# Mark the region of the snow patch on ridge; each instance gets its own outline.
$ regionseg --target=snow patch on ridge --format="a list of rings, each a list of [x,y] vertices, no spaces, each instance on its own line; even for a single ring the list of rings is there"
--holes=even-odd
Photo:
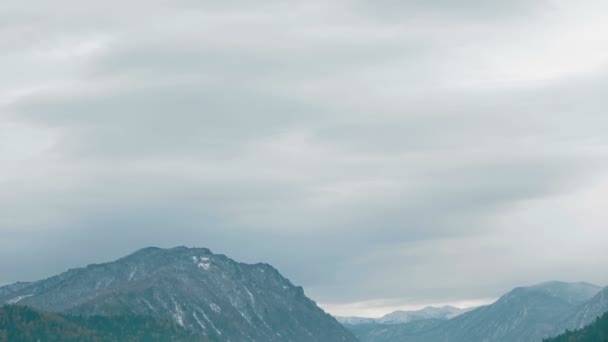
[[[7,301],[6,304],[14,304],[20,302],[22,300],[30,297],[34,295],[32,294],[27,294],[29,295],[24,295],[18,296]]]
[[[129,282],[133,280],[134,277],[137,270],[137,267],[135,267],[130,273],[128,279]]]
[[[252,304],[255,304],[255,299],[253,295],[247,287],[245,287],[245,291],[246,291],[249,297]]]
[[[173,315],[175,320],[177,324],[183,327],[184,327],[183,317],[183,313],[179,305],[175,304],[175,312]]]
[[[203,330],[206,330],[206,328],[204,324],[200,319],[197,314],[195,310],[193,313],[193,317],[194,317],[196,321]]]
[[[199,269],[201,269],[207,271],[210,269],[211,265],[211,259],[208,257],[198,256],[200,257],[194,256],[190,257],[192,258],[193,263],[195,263]]]
[[[221,336],[222,334],[213,323],[211,319],[206,315],[204,311],[201,311],[202,314],[205,319],[211,326],[215,331],[217,334]]]
[[[212,303],[211,302],[210,307],[214,312],[219,313],[221,312],[221,307],[214,303]]]

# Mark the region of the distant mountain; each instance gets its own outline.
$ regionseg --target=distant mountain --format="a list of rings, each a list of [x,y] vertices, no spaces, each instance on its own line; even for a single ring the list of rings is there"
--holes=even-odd
[[[333,318],[318,307],[315,302],[306,297],[302,288],[295,286],[270,265],[238,263],[223,255],[212,254],[209,249],[178,247],[172,249],[146,248],[113,262],[72,269],[57,276],[27,284],[0,288],[0,303],[26,305],[47,311],[70,314],[111,316],[116,315],[143,315],[172,321],[182,328],[213,339],[241,341],[356,341],[355,337]]]
[[[402,341],[415,342],[463,342],[476,341],[499,342],[530,342],[539,341],[545,337],[554,336],[564,331],[572,319],[573,315],[587,307],[596,307],[592,304],[601,296],[600,287],[585,283],[548,282],[534,286],[516,288],[500,298],[493,304],[481,307],[448,320],[431,320],[389,325],[383,324],[348,326],[362,342]]]
[[[438,319],[427,319],[400,324],[388,324],[374,323],[350,325],[344,325],[350,329],[361,342],[371,341],[375,342],[416,341],[422,341],[433,342],[433,340],[425,340],[428,333],[440,328],[446,321]]]
[[[2,306],[0,310],[0,342],[17,341],[21,342],[36,341],[87,341],[110,342],[160,341],[209,341],[201,336],[195,336],[170,321],[165,321],[143,316],[114,316],[110,317],[94,316],[80,317],[44,312],[27,307],[15,306]]]
[[[471,310],[472,309],[462,309],[451,306],[435,307],[430,306],[421,310],[415,311],[396,311],[386,315],[376,321],[379,323],[386,324],[408,323],[410,322],[428,319],[432,319],[445,320],[453,318]]]
[[[345,325],[353,325],[368,324],[372,324],[377,323],[377,319],[376,318],[354,317],[335,316],[336,320],[342,324]]]
[[[445,320],[453,318],[459,315],[472,310],[473,308],[462,309],[451,306],[435,307],[429,306],[423,309],[408,311],[398,310],[378,318],[350,317],[336,317],[337,320],[344,325],[375,324],[399,324],[422,320],[432,319],[441,320]]]
[[[474,308],[461,309],[452,306],[434,307],[429,306],[423,309],[414,311],[395,311],[380,318],[342,317],[337,317],[337,320],[350,330],[362,341],[409,341],[410,338],[415,338],[422,333],[440,326],[443,321],[453,318],[474,309]]]
[[[600,287],[585,283],[546,282],[535,286],[517,288],[503,296],[493,304],[472,311],[447,322],[439,332],[440,336],[450,335],[450,341],[472,341],[523,342],[539,341],[546,337],[563,330],[559,323],[569,316],[575,308],[589,300],[599,291]]]
[[[584,328],[574,331],[568,331],[557,337],[547,339],[542,341],[549,342],[608,342],[608,312],[597,318],[594,322]]]

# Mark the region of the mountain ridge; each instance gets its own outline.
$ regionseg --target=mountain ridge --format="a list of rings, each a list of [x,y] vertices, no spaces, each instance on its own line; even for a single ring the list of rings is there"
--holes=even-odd
[[[598,298],[608,298],[601,287],[583,282],[569,283],[556,281],[552,281],[525,287],[517,287],[502,296],[494,303],[480,307],[451,319],[442,321],[430,320],[424,326],[423,321],[392,325],[373,324],[347,325],[362,342],[385,342],[405,339],[409,342],[462,342],[475,341],[508,342],[522,342],[539,341],[543,338],[557,335],[572,325],[572,317],[583,308],[593,307]],[[601,310],[604,306],[600,305],[594,312]]]
[[[185,329],[199,333],[210,338],[231,340],[276,341],[288,340],[299,341],[355,341],[354,336],[306,296],[302,287],[293,284],[271,265],[263,263],[248,264],[235,261],[222,254],[213,254],[208,248],[191,248],[181,246],[168,249],[153,247],[144,248],[114,261],[71,269],[58,275],[24,285],[17,289],[13,286],[1,291],[0,302],[31,306],[42,310],[66,314],[110,316],[124,314],[142,315],[171,320]]]

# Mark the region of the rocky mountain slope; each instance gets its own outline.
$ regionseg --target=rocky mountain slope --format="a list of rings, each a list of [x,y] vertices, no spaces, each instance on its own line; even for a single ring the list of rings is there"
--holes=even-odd
[[[333,318],[318,307],[315,302],[306,297],[302,288],[294,285],[271,266],[266,264],[247,264],[236,262],[225,256],[211,253],[208,249],[179,247],[171,249],[147,248],[113,262],[73,269],[53,277],[16,287],[12,285],[0,289],[0,303],[28,305],[42,310],[61,313],[108,316],[129,314],[150,316],[170,320],[185,329],[213,339],[232,341],[354,341],[355,337]]]

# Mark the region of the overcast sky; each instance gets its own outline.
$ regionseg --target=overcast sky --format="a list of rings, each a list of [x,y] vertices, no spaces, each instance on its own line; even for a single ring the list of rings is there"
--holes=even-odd
[[[73,267],[115,259],[146,246],[201,246],[242,261],[271,263],[331,313],[346,315],[378,315],[397,308],[415,308],[429,304],[473,305],[486,302],[515,287],[548,280],[586,281],[608,286],[608,209],[608,5],[607,1],[533,0],[336,1],[62,0],[3,0],[0,6],[0,283],[44,278]]]

